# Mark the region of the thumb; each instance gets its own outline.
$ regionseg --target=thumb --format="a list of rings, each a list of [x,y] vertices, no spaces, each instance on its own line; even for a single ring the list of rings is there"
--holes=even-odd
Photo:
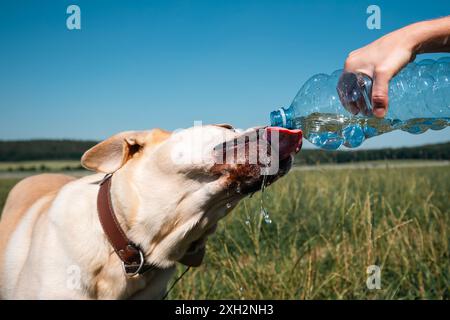
[[[388,93],[389,83],[391,76],[386,73],[382,72],[375,72],[374,77],[374,83],[372,89],[372,101],[373,113],[376,117],[380,118],[384,117],[387,111],[388,107]]]

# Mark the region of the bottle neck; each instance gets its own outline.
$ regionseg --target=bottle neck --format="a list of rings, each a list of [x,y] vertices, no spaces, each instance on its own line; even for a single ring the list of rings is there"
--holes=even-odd
[[[291,105],[290,107],[286,108],[282,107],[277,110],[271,112],[270,117],[271,122],[271,126],[289,128],[287,129],[292,129],[294,128],[294,124],[293,122],[294,118],[293,109]]]

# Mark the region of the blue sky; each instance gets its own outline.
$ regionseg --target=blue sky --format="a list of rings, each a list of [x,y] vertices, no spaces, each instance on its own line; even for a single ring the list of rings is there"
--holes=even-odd
[[[267,124],[270,111],[289,104],[304,81],[315,73],[329,73],[342,67],[345,58],[349,52],[372,41],[386,33],[413,22],[450,14],[449,0],[417,1],[232,1],[171,1],[41,0],[37,1],[1,0],[0,6],[0,139],[59,138],[101,139],[122,130],[157,128],[173,129],[192,126],[195,120],[211,123],[227,122],[241,128]],[[393,133],[374,138],[363,144],[367,148],[409,145],[449,141],[448,129],[416,136],[403,133]],[[66,27],[66,9],[72,3],[81,7],[82,30],[69,31]],[[382,30],[366,29],[366,7],[375,3],[381,7]]]

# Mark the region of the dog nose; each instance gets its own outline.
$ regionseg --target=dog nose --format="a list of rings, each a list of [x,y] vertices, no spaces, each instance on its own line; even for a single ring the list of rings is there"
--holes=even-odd
[[[302,131],[299,129],[292,130],[281,127],[268,127],[265,129],[266,137],[267,141],[273,145],[272,141],[278,133],[278,143],[279,159],[282,160],[288,158],[291,154],[299,152],[301,148],[302,144]]]

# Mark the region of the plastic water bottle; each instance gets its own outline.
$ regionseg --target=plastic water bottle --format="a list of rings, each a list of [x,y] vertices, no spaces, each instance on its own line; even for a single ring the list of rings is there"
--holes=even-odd
[[[310,78],[302,87],[288,108],[281,108],[271,113],[271,125],[302,129],[304,137],[315,145],[324,149],[334,150],[342,145],[353,148],[362,144],[365,139],[398,129],[419,135],[429,129],[440,130],[450,125],[450,56],[435,61],[430,59],[423,60],[417,63],[410,63],[404,68],[389,82],[389,109],[384,119],[379,119],[372,116],[371,93],[372,79],[363,73],[349,73],[338,70],[329,75],[323,74],[318,74]]]

